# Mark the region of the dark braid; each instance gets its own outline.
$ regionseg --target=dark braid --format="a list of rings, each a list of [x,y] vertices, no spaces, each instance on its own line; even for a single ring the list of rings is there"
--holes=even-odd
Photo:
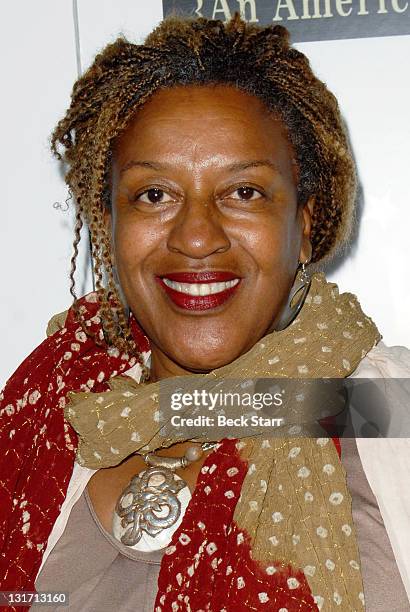
[[[111,245],[103,210],[111,205],[109,180],[113,142],[129,122],[134,113],[159,89],[179,85],[223,84],[233,86],[258,97],[285,122],[294,149],[299,171],[298,182],[298,204],[305,204],[310,196],[315,196],[311,238],[314,262],[328,258],[347,241],[351,230],[356,190],[356,173],[336,98],[313,73],[307,58],[289,45],[289,33],[281,26],[262,27],[246,23],[237,15],[226,24],[218,20],[169,18],[163,21],[147,38],[143,45],[132,44],[122,38],[107,46],[95,59],[94,63],[74,85],[71,104],[65,116],[58,124],[52,136],[52,151],[69,165],[66,181],[75,196],[77,207],[77,218],[73,257],[71,263],[71,291],[74,298],[74,276],[82,220],[90,229],[96,285],[106,340],[118,348],[135,354],[135,348],[114,280],[111,256]]]

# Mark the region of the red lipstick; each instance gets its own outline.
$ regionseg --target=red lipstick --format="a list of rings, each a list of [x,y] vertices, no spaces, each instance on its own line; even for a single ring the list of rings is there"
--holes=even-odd
[[[175,305],[181,308],[192,311],[198,311],[207,310],[218,307],[227,301],[236,291],[240,283],[240,278],[233,273],[224,271],[202,271],[200,272],[172,272],[160,277],[156,277],[157,281]],[[231,281],[237,279],[238,281],[235,285],[214,293],[206,295],[194,295],[183,292],[166,284],[163,279],[172,281],[176,283],[201,284],[221,283]]]

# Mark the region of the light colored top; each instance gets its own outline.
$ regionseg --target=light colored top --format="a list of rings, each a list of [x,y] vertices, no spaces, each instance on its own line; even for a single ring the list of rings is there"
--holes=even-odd
[[[49,591],[68,592],[69,605],[46,606],[48,611],[61,610],[68,612],[136,612],[153,612],[157,588],[157,581],[162,557],[165,549],[146,553],[131,549],[123,544],[106,531],[100,522],[92,506],[87,489],[83,493],[73,508],[65,530],[36,580],[35,585],[37,591]],[[31,610],[44,612],[44,606],[34,605]]]
[[[138,552],[124,545],[105,530],[94,511],[86,488],[72,510],[63,534],[50,555],[36,581],[36,589],[40,591],[67,591],[69,595],[69,606],[48,608],[54,610],[93,612],[97,610],[101,612],[135,612],[153,612],[157,590],[157,582],[163,550],[147,553]],[[386,601],[390,612],[410,612],[410,606],[376,500],[366,479],[357,450],[355,439],[342,438],[341,443],[343,464],[347,474],[348,485],[352,495],[352,515],[357,534],[362,570],[366,608],[367,612],[386,612]],[[32,610],[40,609],[37,605]]]

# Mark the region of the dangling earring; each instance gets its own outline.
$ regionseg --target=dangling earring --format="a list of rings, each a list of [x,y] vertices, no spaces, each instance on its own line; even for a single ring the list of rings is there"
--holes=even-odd
[[[280,331],[286,328],[294,320],[301,309],[310,288],[312,279],[306,269],[306,265],[310,262],[307,260],[298,267],[296,277],[289,294],[288,299],[280,317],[275,327],[275,331]],[[293,303],[295,298],[299,293],[299,298],[295,305]]]

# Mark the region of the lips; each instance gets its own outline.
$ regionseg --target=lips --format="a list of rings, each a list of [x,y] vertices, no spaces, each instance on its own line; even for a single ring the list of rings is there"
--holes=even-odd
[[[232,297],[239,287],[241,279],[232,272],[222,271],[199,271],[197,272],[176,272],[168,273],[163,276],[156,277],[157,281],[175,305],[186,310],[195,311],[207,310],[215,308],[223,304]]]
[[[183,283],[213,283],[233,280],[239,277],[232,272],[224,271],[200,271],[196,272],[178,272],[168,273],[161,278],[167,278],[172,281]]]

